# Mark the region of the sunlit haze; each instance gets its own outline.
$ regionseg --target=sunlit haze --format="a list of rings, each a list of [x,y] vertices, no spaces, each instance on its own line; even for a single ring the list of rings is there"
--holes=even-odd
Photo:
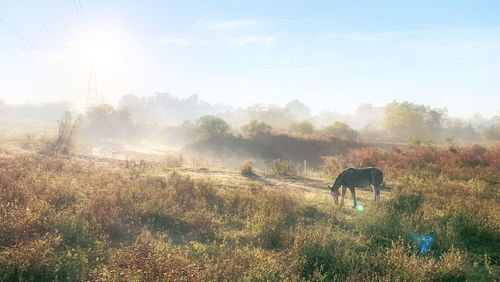
[[[257,103],[283,105],[297,98],[317,113],[323,109],[347,113],[354,111],[362,102],[382,106],[395,100],[448,109],[450,115],[468,117],[478,112],[487,117],[499,114],[500,96],[500,2],[493,1],[328,1],[117,1],[7,0],[0,2],[0,99],[10,104],[30,102],[70,101],[76,109],[82,109],[86,101],[89,83],[107,103],[115,105],[122,96],[132,94],[142,98],[163,91],[182,98],[195,94],[205,101],[240,107]]]

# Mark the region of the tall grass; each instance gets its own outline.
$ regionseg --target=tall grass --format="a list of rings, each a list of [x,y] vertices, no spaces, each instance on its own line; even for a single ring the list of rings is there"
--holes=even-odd
[[[271,161],[268,166],[268,171],[270,175],[279,176],[293,176],[297,174],[297,167],[295,163],[291,161],[285,160],[276,159],[276,160]]]
[[[394,147],[388,150],[383,150],[375,148],[365,148],[351,151],[347,154],[328,157],[324,158],[324,162],[322,169],[325,174],[335,176],[346,167],[363,167],[376,166],[383,170],[385,175],[391,178],[413,174],[417,171],[423,171],[448,178],[470,180],[468,179],[477,178],[494,183],[498,182],[500,178],[500,146],[488,148],[477,145],[458,147],[453,146],[447,147],[428,146],[421,145],[405,150]]]
[[[463,280],[492,281],[500,274],[500,228],[497,173],[493,168],[498,165],[498,148],[458,147],[455,152],[441,148],[424,147],[400,151],[393,149],[387,151],[363,149],[346,156],[325,159],[325,172],[334,174],[341,164],[380,166],[388,176],[386,183],[391,190],[382,195],[382,202],[365,204],[365,211],[340,210],[333,207],[327,194],[318,188],[316,197],[304,197],[284,189],[269,188],[257,182],[219,183],[214,180],[195,180],[178,172],[172,172],[168,175],[156,175],[161,169],[127,161],[94,161],[38,155],[18,155],[4,151],[0,157],[0,280],[184,280],[189,281],[212,280],[328,280],[346,281],[377,280],[392,281],[401,280],[448,281]],[[434,236],[433,244],[424,251],[416,240],[420,236]],[[454,159],[440,160],[444,155]]]

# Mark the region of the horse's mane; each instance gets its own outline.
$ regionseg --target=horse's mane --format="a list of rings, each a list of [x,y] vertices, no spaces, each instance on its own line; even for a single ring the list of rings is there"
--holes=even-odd
[[[336,179],[332,187],[331,186],[331,191],[332,191],[339,188],[341,185],[342,179],[344,174],[346,170],[342,171]]]

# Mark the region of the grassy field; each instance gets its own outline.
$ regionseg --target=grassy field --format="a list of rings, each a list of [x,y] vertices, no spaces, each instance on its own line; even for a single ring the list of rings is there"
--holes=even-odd
[[[326,158],[321,171],[314,172],[307,177],[294,176],[278,177],[265,172],[243,175],[240,171],[205,165],[173,167],[172,160],[163,162],[124,161],[74,157],[61,157],[0,150],[0,280],[14,281],[25,280],[153,280],[188,281],[211,280],[331,280],[348,281],[371,280],[396,281],[402,280],[421,281],[492,281],[500,279],[500,205],[499,201],[500,147],[447,147],[417,146],[408,150],[363,148],[344,155]],[[326,185],[331,183],[340,170],[349,166],[378,166],[384,171],[386,178],[380,202],[373,203],[370,188],[358,189],[357,193],[362,210],[350,208],[352,202],[349,193],[344,208],[335,207]]]

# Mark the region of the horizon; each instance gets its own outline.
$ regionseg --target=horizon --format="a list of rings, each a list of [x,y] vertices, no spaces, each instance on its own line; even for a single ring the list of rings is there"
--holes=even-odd
[[[83,5],[58,0],[48,1],[5,1],[0,5],[0,99],[9,104],[69,101],[75,108],[84,109],[92,64],[96,69],[97,94],[104,96],[105,103],[116,105],[121,96],[130,94],[140,97],[152,96],[156,93],[169,93],[176,97],[185,98],[193,94],[212,104],[224,104],[236,108],[259,104],[275,104],[281,106],[297,98],[317,114],[323,109],[346,114],[351,113],[363,102],[380,108],[393,101],[413,103],[448,110],[449,116],[466,118],[478,113],[487,118],[498,115],[500,102],[498,72],[500,64],[500,20],[495,13],[500,4],[494,1],[459,3],[453,1],[408,3],[389,1],[382,4],[330,2],[318,4],[256,1],[251,3],[228,1],[218,5],[194,1],[157,3],[153,1],[139,4],[131,1],[84,1]]]

